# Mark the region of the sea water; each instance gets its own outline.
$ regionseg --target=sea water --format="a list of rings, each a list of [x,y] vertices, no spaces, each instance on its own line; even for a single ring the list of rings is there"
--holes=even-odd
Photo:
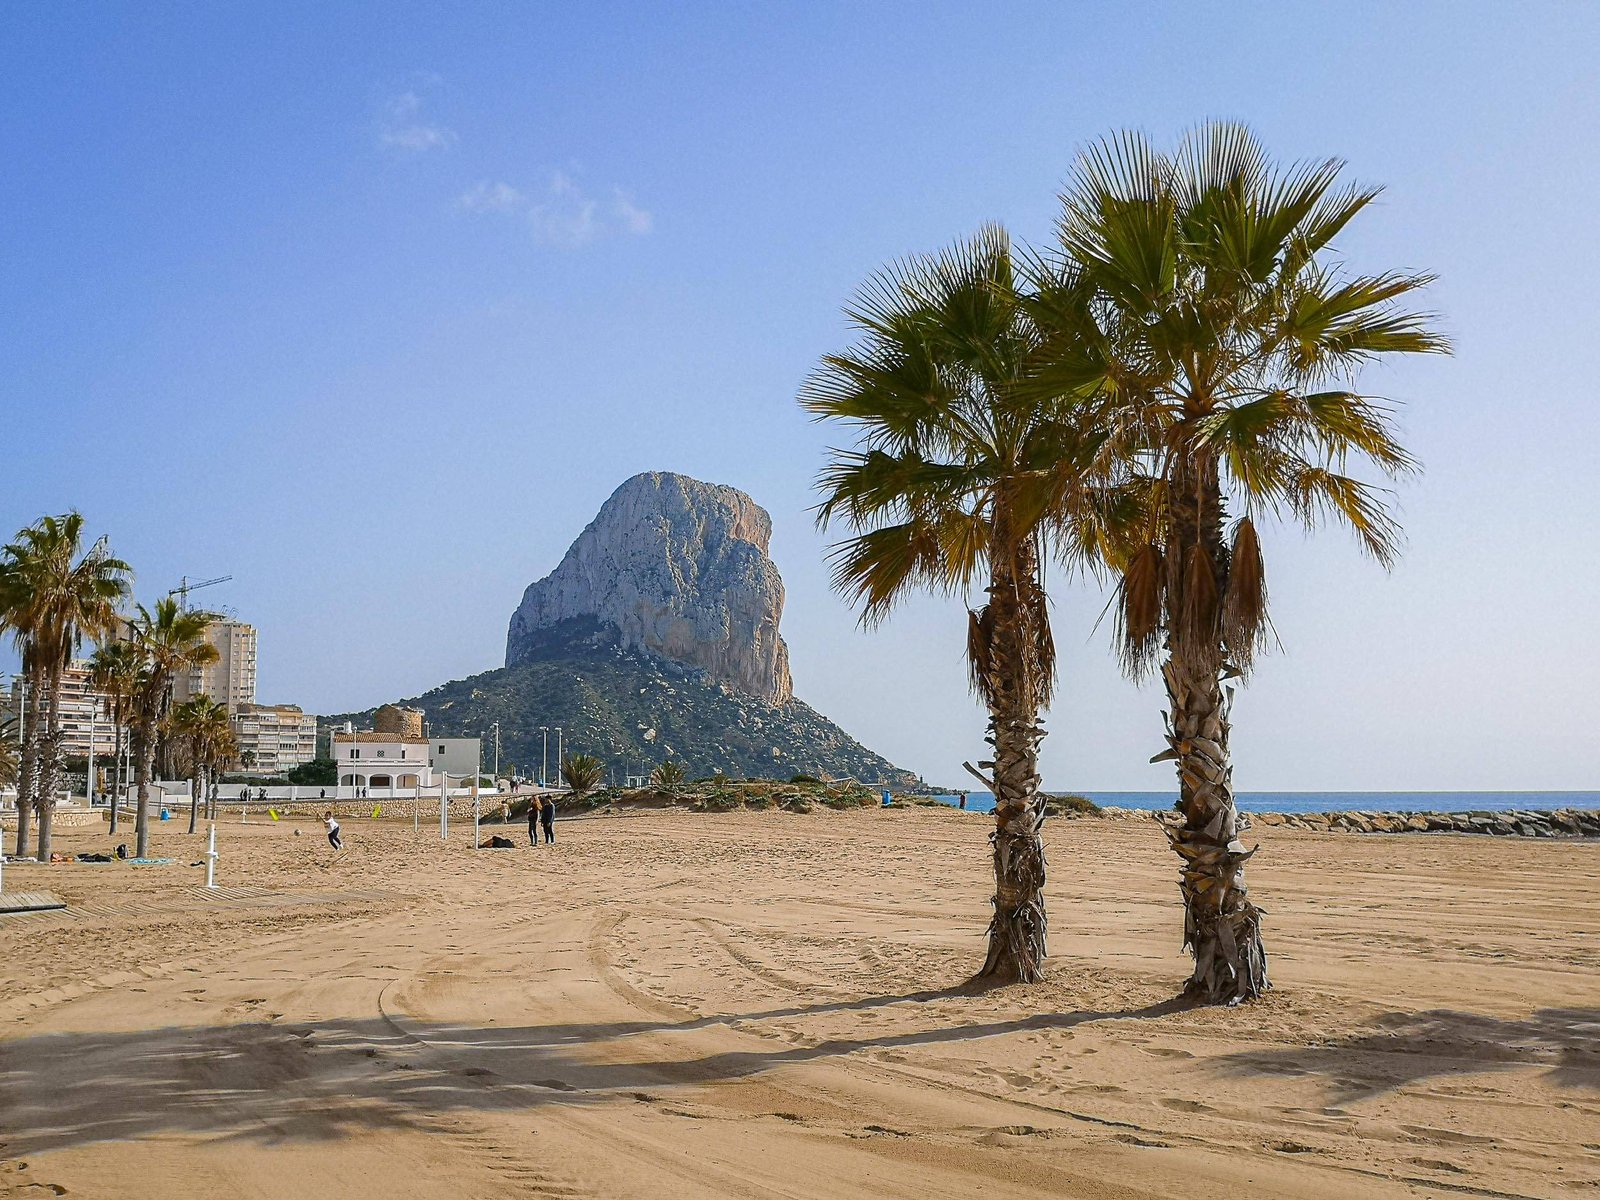
[[[1565,808],[1600,809],[1600,791],[1498,791],[1308,792],[1238,792],[1235,797],[1237,806],[1244,811],[1294,813],[1338,811],[1389,812],[1443,812],[1532,810],[1545,811]],[[1171,809],[1177,800],[1177,792],[1089,792],[1078,792],[1100,806],[1145,809]],[[968,811],[992,812],[995,802],[990,792],[967,792]],[[938,796],[939,800],[956,806],[957,796]]]

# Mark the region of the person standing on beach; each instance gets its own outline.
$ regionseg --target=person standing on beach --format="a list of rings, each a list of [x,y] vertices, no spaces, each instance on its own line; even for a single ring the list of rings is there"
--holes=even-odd
[[[538,846],[538,834],[540,814],[540,809],[543,802],[542,797],[536,793],[530,799],[527,812],[528,824],[528,834],[530,841],[530,845]]]
[[[326,810],[323,819],[326,826],[329,843],[336,852],[343,849],[340,827],[333,814],[332,810]]]
[[[545,844],[553,844],[553,825],[555,806],[552,798],[546,796],[540,811],[540,818],[543,829]]]

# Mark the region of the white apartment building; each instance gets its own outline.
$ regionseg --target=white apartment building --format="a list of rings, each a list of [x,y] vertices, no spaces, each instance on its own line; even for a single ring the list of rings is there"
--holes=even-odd
[[[177,703],[202,693],[224,705],[231,715],[248,705],[255,705],[257,681],[257,634],[254,626],[231,619],[219,619],[207,627],[206,640],[219,651],[215,663],[195,667],[173,679],[173,701]]]
[[[243,704],[230,716],[239,751],[237,764],[247,770],[278,774],[310,761],[316,756],[317,721],[315,716],[294,705],[269,705]]]
[[[116,745],[110,700],[92,687],[89,663],[75,659],[64,673],[60,706],[64,757],[87,757],[90,749],[91,729],[95,755],[109,762]],[[14,678],[0,708],[4,715],[20,721],[24,705],[24,684],[20,678]]]

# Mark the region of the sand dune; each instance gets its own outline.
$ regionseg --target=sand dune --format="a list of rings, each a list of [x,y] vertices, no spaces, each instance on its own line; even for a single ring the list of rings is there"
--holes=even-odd
[[[1148,822],[1062,821],[1049,826],[1053,962],[1046,984],[978,992],[962,982],[980,960],[988,894],[984,819],[948,811],[699,815],[665,813],[561,823],[558,847],[474,853],[458,830],[449,844],[398,826],[349,822],[350,852],[333,864],[313,822],[222,826],[221,892],[204,893],[197,868],[8,867],[8,888],[55,890],[73,903],[66,913],[0,919],[0,1195],[156,1197],[798,1197],[1591,1196],[1600,1188],[1600,845],[1442,837],[1359,837],[1267,830],[1251,883],[1267,914],[1276,991],[1244,1010],[1186,1010],[1171,1000],[1184,975],[1173,860]],[[155,849],[189,863],[202,843],[161,827]],[[64,831],[61,849],[90,848],[90,834]]]

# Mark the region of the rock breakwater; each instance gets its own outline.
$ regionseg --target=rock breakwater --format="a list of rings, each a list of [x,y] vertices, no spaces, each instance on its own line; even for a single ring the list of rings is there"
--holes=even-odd
[[[1525,810],[1449,812],[1379,812],[1347,811],[1300,813],[1244,813],[1248,823],[1264,827],[1284,827],[1304,830],[1378,834],[1421,833],[1451,833],[1550,838],[1600,838],[1600,810],[1566,809],[1547,811]],[[1151,819],[1166,824],[1177,820],[1172,810],[1147,810],[1110,807],[1102,809],[1103,817]]]

